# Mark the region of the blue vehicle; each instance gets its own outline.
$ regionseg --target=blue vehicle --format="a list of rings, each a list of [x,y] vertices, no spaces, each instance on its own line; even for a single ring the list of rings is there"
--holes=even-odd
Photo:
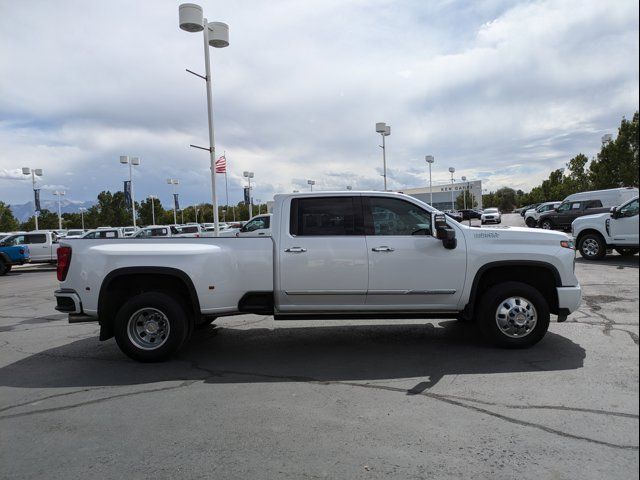
[[[30,253],[28,245],[16,245],[14,246],[4,245],[0,243],[0,277],[10,271],[13,265],[21,265],[30,262]]]

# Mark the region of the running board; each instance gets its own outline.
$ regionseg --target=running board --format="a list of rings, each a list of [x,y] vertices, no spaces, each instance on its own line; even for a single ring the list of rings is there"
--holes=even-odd
[[[288,314],[278,314],[274,315],[274,320],[278,321],[297,320],[376,320],[399,319],[440,319],[457,318],[461,313],[457,311],[447,311],[445,312],[431,312],[427,313],[423,312],[392,313],[376,312],[368,313],[364,312],[356,313],[333,313],[329,312],[323,313],[312,313],[306,314],[302,313]]]

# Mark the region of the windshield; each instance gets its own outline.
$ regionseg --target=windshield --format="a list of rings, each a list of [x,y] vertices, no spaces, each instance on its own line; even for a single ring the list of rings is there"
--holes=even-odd
[[[485,213],[498,213],[498,209],[496,208],[489,208],[485,210]]]

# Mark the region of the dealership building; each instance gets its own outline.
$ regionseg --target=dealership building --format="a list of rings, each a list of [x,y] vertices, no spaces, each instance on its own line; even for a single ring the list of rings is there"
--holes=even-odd
[[[457,198],[460,195],[466,190],[470,192],[472,200],[477,203],[476,208],[482,208],[482,182],[479,180],[465,182],[445,184],[446,185],[434,185],[431,189],[427,187],[406,189],[400,190],[405,194],[412,196],[426,203],[431,203],[431,192],[433,195],[433,206],[440,210],[448,210],[452,209],[452,197],[454,206]],[[467,208],[471,208],[473,205],[467,205]]]

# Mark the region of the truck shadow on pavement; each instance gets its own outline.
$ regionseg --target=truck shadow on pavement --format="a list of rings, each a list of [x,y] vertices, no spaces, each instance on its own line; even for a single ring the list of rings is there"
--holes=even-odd
[[[295,382],[343,383],[406,379],[406,394],[417,394],[433,386],[445,376],[463,374],[523,373],[529,372],[574,370],[583,367],[586,352],[581,346],[560,335],[549,332],[539,344],[527,350],[504,350],[484,345],[475,326],[452,321],[440,321],[435,324],[289,327],[244,329],[232,327],[211,327],[194,336],[177,358],[163,363],[143,364],[132,361],[120,353],[114,341],[100,342],[95,338],[85,338],[32,355],[0,369],[0,385],[25,388],[43,388],[121,386],[192,380],[215,384],[233,383]]]
[[[611,255],[607,256],[600,260],[586,260],[578,255],[576,258],[576,263],[586,265],[591,265],[614,266],[620,268],[628,267],[629,268],[634,268],[638,269],[640,266],[640,257],[636,255],[636,256],[625,257],[618,255]]]

